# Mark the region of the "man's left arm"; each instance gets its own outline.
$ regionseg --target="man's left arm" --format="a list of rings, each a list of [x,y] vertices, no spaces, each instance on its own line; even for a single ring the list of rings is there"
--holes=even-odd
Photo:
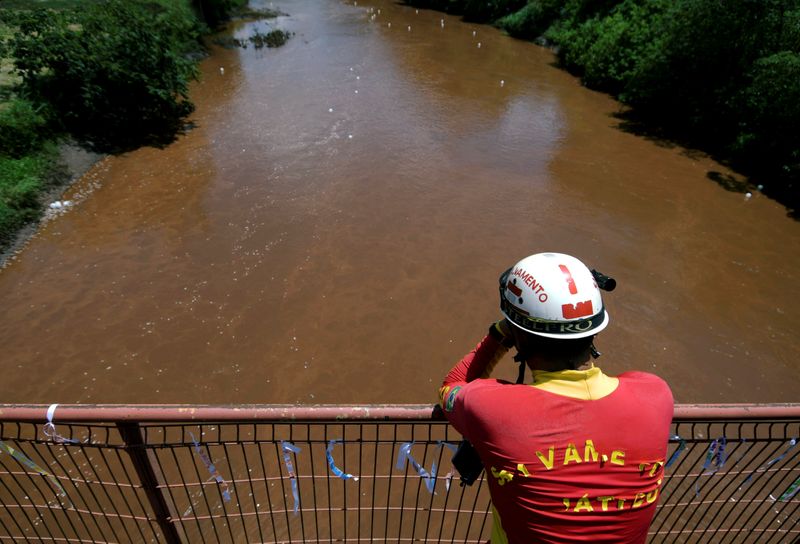
[[[493,324],[490,328],[489,332],[473,350],[462,358],[450,371],[445,378],[439,390],[440,403],[448,419],[458,431],[464,434],[465,425],[462,420],[463,414],[463,398],[458,395],[466,384],[480,378],[488,378],[499,361],[513,345],[513,339],[508,323],[504,320]]]

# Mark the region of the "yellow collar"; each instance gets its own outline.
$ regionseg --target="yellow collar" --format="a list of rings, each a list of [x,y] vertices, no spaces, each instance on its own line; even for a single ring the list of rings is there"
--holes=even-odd
[[[534,370],[532,386],[552,393],[583,400],[597,400],[610,394],[616,389],[619,383],[618,378],[606,376],[597,366],[587,370],[574,370],[550,371]]]

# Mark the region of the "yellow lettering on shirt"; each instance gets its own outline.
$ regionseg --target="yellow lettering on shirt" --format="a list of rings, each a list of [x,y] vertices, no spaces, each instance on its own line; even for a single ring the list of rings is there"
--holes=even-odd
[[[651,477],[655,475],[658,470],[662,467],[664,463],[661,461],[656,461],[653,465],[651,469],[649,474]]]
[[[612,496],[601,496],[603,497],[598,497],[597,500],[600,501],[602,511],[608,511],[608,503],[615,498]]]
[[[495,467],[491,467],[491,472],[494,477],[498,479],[498,485],[502,486],[509,482],[513,479],[513,474],[506,470],[502,470],[498,471]]]
[[[657,487],[648,493],[647,494],[645,499],[648,504],[652,503],[657,499],[659,491],[662,481],[660,478],[657,482]]]
[[[524,464],[520,463],[518,464],[517,465],[517,470],[521,473],[526,477],[531,477],[531,475]]]
[[[568,465],[570,462],[574,462],[581,463],[581,459],[577,449],[575,445],[570,442],[567,447],[565,452],[564,465]]]
[[[582,510],[586,510],[590,512],[594,510],[588,497],[588,494],[584,494],[577,502],[573,511],[578,512]]]
[[[584,459],[585,463],[590,461],[597,462],[598,458],[598,453],[595,448],[592,440],[587,439],[585,443]]]
[[[555,447],[551,446],[548,451],[548,455],[547,459],[541,451],[536,451],[536,455],[543,464],[547,470],[552,470],[554,463],[554,455]]]
[[[624,462],[625,452],[620,450],[613,450],[611,457],[611,463],[624,467],[625,461]]]
[[[659,469],[664,465],[664,461],[656,461],[652,463],[639,463],[639,471],[642,476],[647,472],[649,472],[649,476],[651,477],[655,476]]]
[[[628,509],[635,509],[644,507],[653,504],[658,497],[659,489],[657,488],[648,492],[644,491],[637,492],[632,496],[621,497],[617,496],[602,496],[590,497],[588,492],[584,493],[579,499],[567,497],[561,499],[566,512],[580,513],[583,512],[593,512],[597,509],[607,512],[615,510],[620,511],[625,510],[626,504],[630,505]],[[657,484],[661,486],[661,479]]]

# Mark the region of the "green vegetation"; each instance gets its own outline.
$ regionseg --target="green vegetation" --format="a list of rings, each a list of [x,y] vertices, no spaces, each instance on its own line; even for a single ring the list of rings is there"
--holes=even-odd
[[[216,37],[213,41],[215,44],[229,49],[238,47],[246,49],[250,43],[257,49],[265,47],[272,48],[281,46],[286,43],[293,33],[288,32],[278,29],[266,33],[256,30],[247,40],[241,40],[228,35]]]
[[[101,150],[129,149],[145,143],[163,144],[171,139],[193,107],[188,98],[188,82],[196,76],[195,64],[186,54],[190,44],[197,44],[199,26],[186,7],[163,8],[160,4],[111,0],[103,4],[90,5],[80,10],[35,10],[16,13],[11,21],[18,30],[8,42],[9,51],[15,59],[15,71],[23,79],[17,92],[35,103],[48,106],[53,112],[51,119],[58,127]]]
[[[0,156],[0,248],[12,241],[13,233],[27,223],[38,218],[41,213],[40,194],[52,184],[56,168],[57,147],[52,143],[46,143],[42,148],[19,158]]]
[[[216,28],[222,23],[228,20],[232,14],[239,10],[245,9],[248,0],[192,0],[192,5],[199,15],[199,18],[212,28]]]
[[[513,36],[555,46],[561,66],[578,75],[586,86],[611,93],[631,109],[620,117],[621,127],[703,150],[751,176],[751,185],[764,185],[764,191],[796,213],[800,204],[800,4],[800,0],[529,0],[520,6],[518,0],[408,0],[413,5],[438,9],[498,26]],[[738,185],[736,190],[753,190],[748,186]]]
[[[188,84],[198,76],[196,62],[203,50],[200,38],[246,4],[246,0],[0,0],[0,251],[7,245],[16,230],[42,213],[41,192],[47,189],[58,168],[58,140],[65,135],[99,152],[118,152],[146,145],[166,145],[180,132],[194,107],[188,95]],[[263,45],[271,46],[284,36],[263,35]]]
[[[291,34],[285,31],[278,29],[272,30],[266,33],[256,32],[249,38],[249,41],[254,44],[255,49],[259,49],[265,47],[278,47],[286,43]]]

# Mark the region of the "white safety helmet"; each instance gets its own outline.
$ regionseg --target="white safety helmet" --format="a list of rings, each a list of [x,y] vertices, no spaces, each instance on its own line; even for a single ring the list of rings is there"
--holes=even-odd
[[[522,330],[539,336],[561,339],[577,339],[597,334],[608,325],[609,317],[604,307],[599,287],[593,274],[581,261],[569,255],[558,253],[539,253],[524,258],[500,277],[500,304],[503,315],[514,325]],[[614,286],[607,286],[608,291]]]

